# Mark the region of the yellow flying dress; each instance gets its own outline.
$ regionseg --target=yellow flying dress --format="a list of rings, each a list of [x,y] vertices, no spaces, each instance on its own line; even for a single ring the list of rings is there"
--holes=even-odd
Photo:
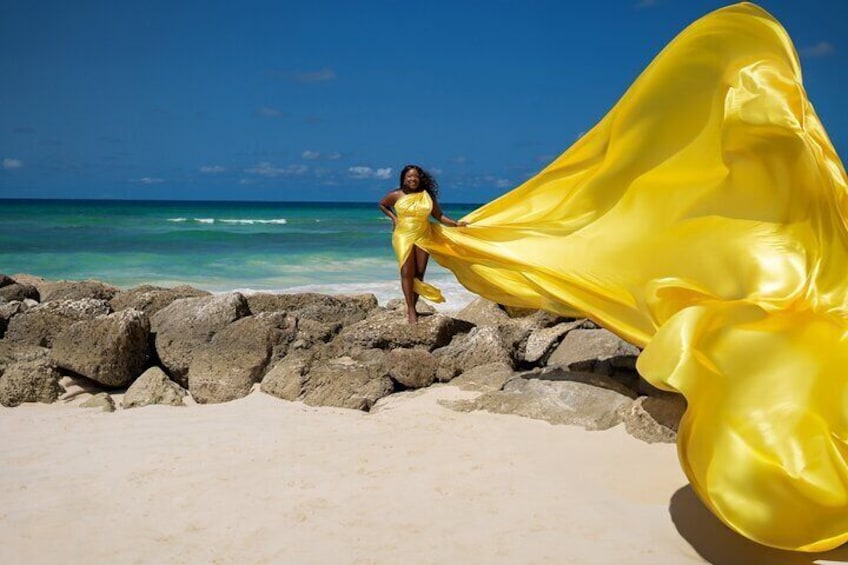
[[[689,404],[677,435],[680,461],[696,493],[719,518],[741,534],[768,546],[805,551],[829,550],[848,541],[848,222],[848,189],[845,170],[803,89],[798,57],[785,30],[772,16],[753,4],[743,3],[713,12],[688,27],[661,52],[601,122],[534,178],[463,218],[472,224],[464,229],[431,225],[415,242],[453,272],[468,289],[500,303],[586,316],[645,349],[638,362],[639,372],[656,387],[683,393]]]

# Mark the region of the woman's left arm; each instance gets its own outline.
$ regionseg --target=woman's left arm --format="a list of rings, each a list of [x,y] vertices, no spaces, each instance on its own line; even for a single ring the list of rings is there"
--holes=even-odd
[[[450,218],[444,214],[440,207],[438,203],[434,199],[433,204],[433,208],[431,214],[437,221],[446,226],[453,227],[463,227],[468,225],[468,223],[464,221],[456,221]]]

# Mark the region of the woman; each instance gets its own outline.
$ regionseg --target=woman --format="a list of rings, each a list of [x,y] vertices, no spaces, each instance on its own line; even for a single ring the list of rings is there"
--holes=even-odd
[[[429,255],[419,244],[429,239],[431,227],[429,219],[430,215],[443,225],[451,227],[463,227],[467,222],[458,222],[446,216],[438,205],[438,185],[435,179],[421,167],[414,165],[406,165],[400,173],[400,188],[390,192],[379,202],[379,209],[392,220],[393,228],[392,244],[400,266],[402,288],[407,308],[407,315],[410,325],[417,322],[416,304],[419,296],[435,302],[443,302],[444,299],[438,289],[423,282]]]
[[[534,178],[465,216],[474,229],[453,230],[434,224],[418,244],[453,273],[466,288],[498,303],[588,317],[643,349],[636,367],[653,386],[683,394],[688,404],[677,435],[680,462],[695,492],[715,515],[740,534],[765,545],[792,550],[823,551],[848,542],[848,281],[848,174],[804,90],[799,59],[786,30],[771,15],[753,4],[743,3],[715,11],[690,25],[658,55],[602,120]]]

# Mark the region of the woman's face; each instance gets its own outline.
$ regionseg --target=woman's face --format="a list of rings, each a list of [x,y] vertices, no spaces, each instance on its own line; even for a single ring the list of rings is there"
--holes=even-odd
[[[412,167],[404,176],[403,183],[404,187],[414,191],[418,188],[420,181],[420,174],[418,170]]]

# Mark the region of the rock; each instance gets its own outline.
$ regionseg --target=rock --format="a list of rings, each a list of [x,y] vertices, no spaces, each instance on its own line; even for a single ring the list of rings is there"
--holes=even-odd
[[[34,359],[15,361],[5,366],[0,377],[0,404],[9,407],[17,406],[25,402],[34,402],[51,403],[56,401],[62,392],[59,382],[61,376],[52,364],[43,356]]]
[[[456,376],[475,367],[492,363],[504,363],[512,367],[514,363],[511,349],[504,342],[499,328],[487,326],[474,328],[466,335],[457,336],[448,346],[433,351],[439,362],[437,373],[437,379],[441,382],[448,382]]]
[[[107,302],[103,300],[84,299],[82,300],[71,300],[53,301],[36,305],[12,317],[9,322],[4,339],[18,343],[52,347],[56,336],[76,322],[84,320],[89,320],[111,312]]]
[[[634,370],[636,359],[641,352],[638,348],[622,340],[607,330],[600,329],[596,330],[570,330],[548,360],[548,365],[561,365],[575,371],[588,371],[611,375],[617,369],[623,369]]]
[[[285,311],[296,314],[299,319],[311,319],[325,324],[340,323],[344,326],[363,320],[370,311],[377,308],[376,296],[371,295],[333,296],[314,293],[279,294],[258,293],[247,296],[250,309],[253,313]]]
[[[83,281],[62,281],[47,283],[46,288],[41,296],[41,302],[45,302],[61,300],[76,300],[89,299],[110,301],[121,290],[117,287],[93,280],[87,280]]]
[[[26,305],[20,301],[13,301],[9,302],[0,302],[0,339],[3,337],[8,326],[8,323],[11,318],[26,309]]]
[[[396,381],[407,388],[422,388],[430,385],[435,381],[438,359],[431,353],[422,349],[408,349],[398,348],[390,351],[386,356],[386,367],[389,375]]]
[[[649,410],[647,405],[653,399],[643,396],[634,401],[633,404],[624,411],[624,418],[625,428],[628,433],[636,438],[649,443],[675,443],[676,439],[676,428],[672,429],[660,423]]]
[[[199,351],[192,360],[188,372],[188,390],[197,403],[214,403],[230,401],[248,395],[254,383],[260,381],[270,362],[282,358],[296,331],[295,318],[280,311],[242,318],[217,332],[208,346]]]
[[[309,372],[302,399],[307,404],[317,406],[331,406],[369,411],[377,400],[391,393],[394,389],[392,381],[385,370],[381,370],[379,359],[384,353],[379,352],[363,355],[359,360],[346,356],[329,360],[328,362],[313,365]]]
[[[150,323],[145,313],[131,309],[99,317],[95,319],[76,322],[57,336],[50,357],[58,367],[71,371],[109,387],[122,387],[128,385],[139,376],[148,364],[150,357],[148,336],[150,329]]]
[[[581,319],[557,324],[551,327],[545,327],[532,330],[526,342],[524,354],[524,360],[530,363],[545,363],[550,355],[562,339],[568,332],[581,326],[585,320]]]
[[[292,344],[292,349],[309,349],[328,342],[332,340],[339,332],[343,327],[341,323],[323,323],[307,318],[297,319],[297,333],[294,341]]]
[[[19,362],[25,362],[41,360],[48,362],[50,350],[46,348],[39,346],[15,343],[7,340],[0,340],[0,374],[8,366],[12,365]]]
[[[122,403],[124,409],[157,404],[176,406],[184,406],[183,399],[187,393],[184,389],[169,379],[165,373],[158,367],[150,367],[129,387],[125,394]]]
[[[15,282],[15,283],[0,288],[0,297],[8,301],[21,301],[28,299],[39,300],[39,293],[36,287],[28,284]]]
[[[495,362],[474,367],[464,372],[451,381],[451,385],[456,386],[463,390],[486,392],[501,390],[505,383],[512,378],[517,375],[510,364],[499,362]]]
[[[82,408],[99,408],[103,412],[108,412],[110,413],[115,411],[115,404],[113,399],[109,394],[104,392],[105,393],[98,393],[79,405]]]
[[[4,274],[0,273],[0,288],[1,288],[15,284],[17,282],[15,279]]]
[[[402,312],[387,311],[373,316],[345,328],[331,344],[344,351],[373,348],[383,349],[406,348],[413,348],[417,347],[431,350],[447,345],[456,334],[466,332],[472,328],[471,324],[440,314],[422,316],[417,324],[408,324],[406,317]]]
[[[496,303],[482,297],[478,297],[461,310],[453,315],[456,318],[468,322],[476,326],[495,326],[501,323],[505,323],[510,321],[509,315]]]
[[[314,354],[307,352],[299,352],[290,354],[276,364],[266,373],[261,382],[260,388],[263,392],[282,399],[292,401],[297,400],[303,392],[309,369],[314,359]]]
[[[44,278],[24,273],[16,273],[11,276],[14,281],[23,284],[33,285],[38,291],[40,296],[45,295],[49,286],[51,283]]]
[[[406,303],[404,298],[395,298],[388,301],[386,305],[386,309],[392,311],[399,311],[406,312]],[[416,307],[416,311],[420,314],[435,314],[437,311],[432,305],[420,299]]]
[[[131,308],[144,312],[147,316],[151,317],[158,312],[176,300],[182,298],[187,298],[211,296],[211,293],[185,285],[172,288],[163,288],[149,285],[145,285],[118,293],[109,301],[114,312]]]
[[[633,402],[630,398],[613,391],[578,382],[562,381],[546,381],[534,379],[513,378],[505,384],[503,390],[485,393],[474,400],[443,402],[447,407],[460,411],[484,410],[496,413],[513,414],[547,421],[553,424],[566,424],[579,425],[588,430],[604,430],[621,423],[623,409]]]
[[[204,349],[214,336],[218,332],[233,322],[250,314],[247,302],[242,294],[236,293],[177,299],[151,317],[151,329],[154,334],[155,349],[161,362],[173,380],[184,387],[188,386],[187,376],[189,367],[196,353]]]

